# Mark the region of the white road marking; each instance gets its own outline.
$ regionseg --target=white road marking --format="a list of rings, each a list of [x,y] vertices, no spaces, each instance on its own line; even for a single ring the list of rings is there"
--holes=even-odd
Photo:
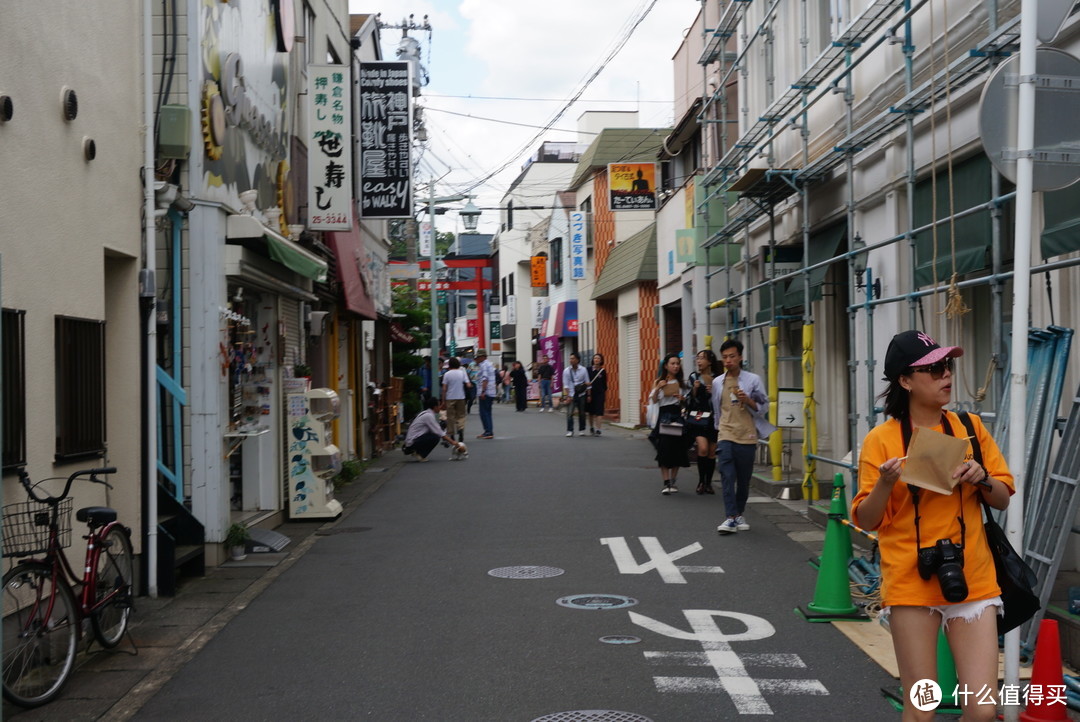
[[[693,573],[723,573],[723,569],[716,566],[678,566],[673,562],[702,550],[701,544],[697,542],[670,553],[665,550],[656,537],[639,537],[638,539],[649,558],[648,562],[638,563],[625,537],[601,538],[600,543],[609,547],[619,572],[625,574],[642,574],[655,570],[667,584],[687,584],[682,572]]]

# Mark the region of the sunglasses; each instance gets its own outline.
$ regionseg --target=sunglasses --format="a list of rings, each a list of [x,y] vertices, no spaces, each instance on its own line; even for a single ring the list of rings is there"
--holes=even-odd
[[[953,359],[948,358],[927,366],[912,367],[911,371],[914,373],[929,373],[934,380],[938,380],[942,378],[947,370],[951,374],[954,368]]]

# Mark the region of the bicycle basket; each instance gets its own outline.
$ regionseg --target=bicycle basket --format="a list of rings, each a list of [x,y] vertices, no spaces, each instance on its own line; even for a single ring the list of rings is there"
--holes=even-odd
[[[21,557],[44,553],[48,551],[50,506],[33,501],[28,501],[5,505],[2,510],[3,518],[3,557]],[[61,548],[71,546],[71,523],[72,499],[63,499],[57,507],[58,543]]]

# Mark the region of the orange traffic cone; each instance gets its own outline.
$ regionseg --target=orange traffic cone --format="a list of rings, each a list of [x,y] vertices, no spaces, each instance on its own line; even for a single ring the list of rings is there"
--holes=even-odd
[[[1020,714],[1020,719],[1026,722],[1068,722],[1067,707],[1064,701],[1065,692],[1058,623],[1055,619],[1044,619],[1041,623],[1035,651],[1028,696],[1028,704]]]

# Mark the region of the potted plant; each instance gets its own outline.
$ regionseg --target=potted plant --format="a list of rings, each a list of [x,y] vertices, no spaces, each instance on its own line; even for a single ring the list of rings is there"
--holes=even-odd
[[[299,378],[303,377],[310,378],[312,375],[312,371],[311,367],[305,364],[299,363],[293,366],[294,377]]]
[[[237,522],[232,524],[226,531],[225,544],[229,551],[231,560],[242,560],[246,558],[246,543],[251,537],[248,527],[245,524]]]

